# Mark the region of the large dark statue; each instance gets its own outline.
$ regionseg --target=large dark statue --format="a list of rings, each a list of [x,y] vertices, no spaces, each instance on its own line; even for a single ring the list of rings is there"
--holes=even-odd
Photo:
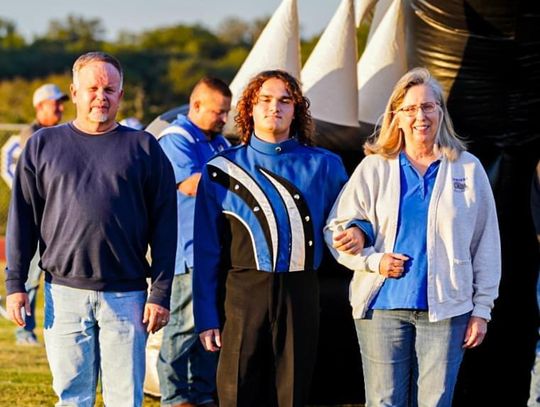
[[[527,400],[538,325],[535,284],[538,274],[538,254],[530,207],[530,187],[536,163],[540,157],[540,65],[540,8],[538,2],[518,0],[488,0],[466,1],[433,0],[426,2],[416,0],[411,2],[408,12],[410,36],[408,40],[408,55],[411,65],[427,66],[439,79],[444,80],[449,92],[448,105],[458,133],[470,141],[470,150],[481,159],[489,173],[497,202],[503,253],[503,272],[499,298],[496,303],[486,342],[476,350],[466,354],[454,402],[455,406],[478,405],[524,406]]]

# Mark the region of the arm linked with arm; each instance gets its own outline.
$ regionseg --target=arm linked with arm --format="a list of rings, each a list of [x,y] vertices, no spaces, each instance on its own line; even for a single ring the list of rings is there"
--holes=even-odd
[[[329,249],[338,262],[343,265],[352,270],[356,270],[376,272],[378,271],[380,260],[383,254],[376,252],[373,246],[364,248],[361,255],[356,255],[337,250],[334,246],[336,236],[338,236],[351,226],[357,226],[366,220],[372,229],[373,224],[369,218],[369,214],[367,208],[370,204],[371,194],[363,177],[363,169],[362,162],[356,169],[350,179],[345,185],[336,200],[328,217],[324,232],[325,240]],[[374,242],[375,238],[374,234],[368,239]]]
[[[345,253],[353,255],[361,254],[364,247],[373,245],[374,239],[373,229],[370,222],[366,220],[354,220],[345,227],[343,232],[334,235],[334,248]],[[340,192],[343,188],[347,181],[348,176],[341,160],[338,156],[333,159],[328,160],[329,169],[328,173],[333,175],[327,180],[328,198],[325,211],[325,216],[327,217]]]

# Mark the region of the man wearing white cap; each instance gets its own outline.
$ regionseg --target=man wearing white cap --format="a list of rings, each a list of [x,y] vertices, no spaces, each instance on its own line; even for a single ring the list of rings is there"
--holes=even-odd
[[[36,113],[36,118],[32,123],[21,131],[20,136],[20,142],[21,148],[24,148],[29,138],[38,130],[43,127],[48,127],[56,125],[61,121],[63,110],[63,102],[67,100],[68,96],[61,91],[55,84],[48,83],[43,85],[36,89],[33,95],[33,103]],[[41,274],[41,270],[38,265],[39,258],[36,251],[36,254],[32,260],[27,281],[25,285],[29,297],[31,314],[25,316],[25,326],[16,328],[16,344],[21,345],[33,346],[38,345],[37,338],[34,331],[36,325],[35,318],[35,302]]]
[[[36,89],[33,95],[33,103],[36,113],[36,118],[34,122],[26,128],[21,131],[20,138],[21,147],[25,146],[28,140],[34,132],[43,127],[48,127],[56,125],[61,121],[63,110],[63,102],[68,100],[68,96],[61,91],[55,84],[47,83]]]

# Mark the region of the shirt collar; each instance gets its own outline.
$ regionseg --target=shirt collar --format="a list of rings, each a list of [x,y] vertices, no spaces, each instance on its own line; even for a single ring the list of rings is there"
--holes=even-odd
[[[408,166],[412,165],[411,164],[406,155],[404,151],[401,151],[399,155],[399,159],[400,165],[403,167]]]
[[[207,138],[205,133],[186,116],[187,115],[179,114],[177,116],[176,123],[188,128],[190,130],[190,134],[196,138],[198,142],[210,142],[212,139]]]
[[[412,165],[406,155],[405,151],[401,151],[399,154],[399,161],[401,166],[410,166]],[[434,165],[436,162],[437,164],[441,162],[441,155],[439,155],[437,159],[432,162],[430,166]]]
[[[296,138],[290,138],[280,143],[271,143],[260,139],[253,133],[250,139],[249,144],[252,148],[262,153],[272,155],[278,155],[286,153],[291,151],[298,146],[298,142]]]

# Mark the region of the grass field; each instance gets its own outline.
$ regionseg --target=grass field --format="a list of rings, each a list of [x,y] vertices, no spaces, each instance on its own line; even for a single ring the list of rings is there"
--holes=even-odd
[[[52,389],[52,380],[47,361],[44,347],[30,347],[16,346],[14,340],[14,332],[15,326],[12,322],[0,317],[0,406],[23,407],[53,406],[57,399]],[[36,312],[38,328],[37,332],[41,343],[43,343],[42,332],[43,311],[42,290],[39,290]],[[0,294],[5,300],[4,265],[0,264]],[[160,400],[146,396],[144,405],[150,407],[158,407]],[[103,402],[98,394],[96,406],[103,406]]]

